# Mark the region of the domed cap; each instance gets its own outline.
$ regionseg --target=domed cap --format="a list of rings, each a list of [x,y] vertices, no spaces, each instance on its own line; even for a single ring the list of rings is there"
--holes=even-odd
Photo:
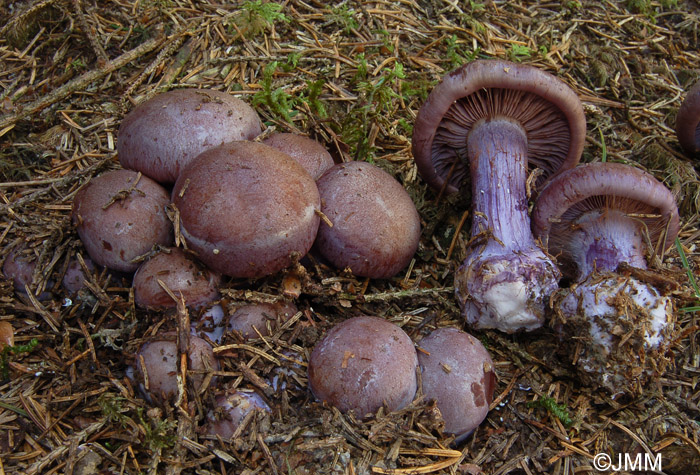
[[[135,303],[141,307],[154,308],[175,308],[177,304],[160,284],[160,280],[178,298],[184,298],[186,305],[192,308],[201,308],[219,297],[218,286],[220,282],[220,275],[206,268],[192,257],[188,255],[180,248],[163,249],[163,250],[142,264],[135,273],[133,280],[134,297]]]
[[[324,215],[333,223],[332,228],[324,223],[320,225],[315,245],[319,252],[335,266],[341,269],[348,267],[355,275],[373,278],[391,278],[409,264],[419,246],[421,229],[420,216],[410,196],[403,186],[388,173],[376,166],[365,162],[355,161],[335,165],[317,180]]]
[[[441,189],[448,179],[447,192],[455,192],[460,188],[468,173],[467,138],[473,126],[481,120],[498,117],[511,119],[519,124],[527,135],[529,161],[531,166],[543,169],[546,178],[559,171],[573,167],[578,163],[584,146],[586,123],[582,106],[575,92],[555,76],[531,66],[499,60],[479,60],[468,63],[448,74],[433,90],[421,108],[414,124],[412,146],[417,167],[424,180],[436,189]]]
[[[411,402],[417,389],[416,369],[418,364],[416,350],[409,336],[397,325],[378,317],[360,316],[348,319],[332,328],[315,347],[309,359],[308,370],[309,387],[318,400],[324,401],[336,407],[343,412],[353,410],[358,417],[364,417],[384,406],[390,411],[399,410]]]
[[[180,89],[159,94],[141,104],[124,117],[119,130],[117,146],[120,163],[126,168],[136,170],[161,183],[173,183],[181,171],[192,159],[205,150],[228,142],[253,139],[261,133],[260,119],[254,109],[242,100],[222,91],[199,89]]]
[[[272,274],[290,265],[295,257],[303,257],[312,246],[318,231],[320,200],[317,184],[301,165],[288,155],[272,147],[257,142],[241,141],[229,143],[207,150],[194,159],[182,172],[173,189],[172,199],[180,214],[181,231],[187,245],[207,267],[223,274],[238,278],[257,278]]]
[[[154,245],[169,246],[172,242],[172,225],[165,212],[170,200],[167,191],[155,181],[134,171],[120,169],[109,171],[93,179],[75,195],[72,210],[72,218],[78,233],[91,259],[98,265],[122,272],[133,272],[139,267],[139,263],[133,260],[149,252]]]
[[[700,80],[688,91],[678,111],[676,121],[676,134],[680,144],[686,154],[692,156],[700,156]]]
[[[445,422],[445,432],[461,435],[470,433],[482,423],[488,413],[496,383],[493,361],[488,352],[477,338],[456,328],[444,327],[435,330],[421,340],[418,345],[422,349],[418,353],[423,391],[426,397],[435,399]]]

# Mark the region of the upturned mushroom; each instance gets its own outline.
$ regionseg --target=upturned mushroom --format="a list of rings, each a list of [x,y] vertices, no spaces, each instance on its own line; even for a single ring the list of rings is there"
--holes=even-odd
[[[497,60],[481,60],[469,63],[450,73],[433,90],[419,112],[413,128],[413,152],[418,169],[424,179],[435,188],[455,192],[471,181],[471,237],[474,244],[455,276],[456,294],[467,322],[474,328],[495,328],[508,332],[537,329],[543,323],[545,306],[550,294],[558,288],[559,271],[534,240],[530,228],[527,187],[528,167],[541,170],[540,182],[558,172],[575,166],[579,161],[585,138],[585,118],[579,98],[567,85],[550,74],[530,66]]]
[[[691,157],[696,157],[700,156],[700,80],[694,86],[689,89],[678,111],[676,119],[676,134],[680,144],[685,153]]]
[[[647,270],[647,254],[663,252],[674,241],[679,229],[679,217],[675,201],[670,191],[650,174],[633,167],[616,163],[589,163],[560,174],[543,189],[536,201],[532,217],[533,230],[548,247],[550,253],[557,255],[566,276],[576,283],[556,299],[555,310],[559,316],[555,323],[565,345],[575,345],[566,350],[590,379],[613,393],[632,393],[638,390],[651,378],[663,373],[668,362],[665,355],[673,328],[672,300],[635,275],[648,275],[634,270]],[[617,271],[623,263],[626,267]]]
[[[140,104],[124,117],[119,130],[117,146],[119,160],[124,168],[139,171],[160,183],[174,183],[183,168],[196,156],[206,150],[228,142],[253,139],[261,133],[260,119],[254,109],[242,100],[222,91],[203,89],[180,89],[159,94]]]

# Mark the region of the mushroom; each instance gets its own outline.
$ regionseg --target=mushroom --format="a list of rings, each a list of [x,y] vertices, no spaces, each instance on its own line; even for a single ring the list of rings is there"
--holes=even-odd
[[[444,327],[435,330],[419,341],[418,359],[420,368],[423,393],[427,398],[435,400],[445,422],[444,431],[456,435],[461,439],[469,435],[485,419],[492,401],[496,382],[493,362],[489,354],[480,341],[471,335],[456,328]]]
[[[142,345],[137,355],[134,376],[144,397],[150,402],[162,405],[174,401],[178,394],[178,377],[179,373],[178,362],[179,358],[175,333],[166,333]],[[205,372],[219,370],[219,364],[213,352],[211,345],[204,340],[194,335],[190,335],[187,353],[187,369],[193,373],[188,374],[188,379],[196,390],[199,390],[205,380]]]
[[[34,282],[34,274],[36,271],[38,259],[26,246],[22,244],[11,250],[7,255],[3,264],[2,271],[5,278],[13,283],[15,291],[18,296],[27,296],[27,288],[41,301],[52,299],[51,291],[43,290],[39,292],[39,288],[33,288],[37,286],[43,289],[48,289],[52,287],[54,283],[49,279],[44,282]]]
[[[258,278],[278,272],[306,254],[313,243],[318,229],[320,200],[315,182],[303,167],[286,154],[264,144],[246,141],[225,144],[208,150],[194,159],[180,174],[172,193],[173,202],[179,211],[181,231],[188,248],[192,249],[206,266],[225,275],[243,278]]]
[[[218,303],[204,309],[199,309],[199,314],[191,323],[191,334],[206,338],[218,345],[222,342],[225,326],[225,312],[221,304]]]
[[[533,239],[530,229],[527,188],[528,166],[542,170],[540,180],[578,164],[585,138],[585,118],[579,98],[566,84],[549,74],[530,66],[497,60],[482,60],[469,63],[445,76],[420,109],[413,128],[413,152],[418,170],[426,181],[435,188],[455,192],[471,179],[472,220],[471,233],[473,245],[455,276],[456,294],[467,322],[474,328],[496,328],[510,333],[521,329],[532,330],[542,326],[545,306],[550,294],[557,288],[559,272]]]
[[[248,414],[254,411],[260,411],[271,412],[270,408],[261,396],[255,392],[242,390],[233,390],[223,394],[217,395],[215,399],[215,407],[207,413],[208,422],[205,430],[209,435],[218,436],[226,440],[231,438]]]
[[[135,273],[133,280],[134,297],[136,304],[142,307],[157,308],[175,308],[177,304],[160,284],[161,281],[177,298],[184,298],[186,305],[192,308],[199,308],[210,303],[220,297],[217,287],[220,282],[220,275],[209,270],[179,248],[164,249],[144,262]]]
[[[274,133],[261,142],[267,145],[271,146],[289,155],[302,165],[315,181],[326,171],[334,165],[334,161],[327,149],[319,142],[309,137],[291,133]]]
[[[346,320],[331,328],[313,350],[308,363],[308,384],[316,399],[330,404],[343,412],[352,411],[359,417],[364,417],[384,406],[389,412],[398,410],[411,403],[417,389],[416,369],[418,364],[416,351],[410,338],[400,327],[381,318],[368,316],[358,316]]]
[[[85,268],[83,268],[78,258],[72,256],[69,261],[62,279],[62,286],[67,293],[72,296],[76,294],[85,287],[85,283],[86,279],[85,270],[91,272],[95,272],[95,266],[92,260],[88,257],[82,258]]]
[[[653,252],[663,251],[674,241],[679,229],[678,211],[672,193],[651,175],[637,168],[617,163],[589,163],[560,174],[545,187],[537,198],[532,216],[533,230],[558,258],[567,277],[575,279],[575,284],[556,300],[555,309],[559,315],[559,331],[566,345],[575,345],[574,349],[567,349],[591,380],[613,392],[633,392],[641,388],[651,377],[663,373],[667,362],[664,355],[669,346],[673,323],[672,301],[645,282],[635,277],[646,273],[632,271],[647,269],[646,251],[651,244]],[[623,274],[615,273],[622,263],[628,270]]]
[[[321,223],[316,240],[315,247],[324,258],[340,269],[350,268],[354,275],[373,278],[391,278],[409,264],[418,247],[420,236],[420,218],[413,202],[403,186],[385,171],[370,163],[354,161],[335,165],[317,180],[322,205],[321,210],[333,225]]]
[[[268,325],[273,328],[289,319],[297,313],[297,309],[294,303],[281,301],[276,303],[259,303],[243,305],[235,310],[228,320],[227,330],[239,332],[244,339],[252,339],[269,335]]]
[[[117,148],[120,162],[124,168],[136,170],[161,183],[173,183],[187,163],[202,152],[226,142],[253,139],[261,133],[260,119],[255,111],[245,102],[225,92],[202,89],[180,89],[159,94],[141,104],[124,117],[119,130]]]
[[[14,347],[14,329],[10,322],[2,320],[0,323],[0,352],[5,346]]]
[[[691,157],[700,155],[700,80],[694,86],[689,89],[678,111],[676,119],[676,134],[680,144],[685,153]]]
[[[138,258],[146,254],[156,245],[167,246],[173,242],[172,225],[166,214],[166,208],[170,201],[167,191],[153,180],[134,171],[121,169],[107,172],[90,180],[75,196],[72,211],[72,218],[78,233],[89,255],[95,264],[119,271],[134,272],[139,266]]]

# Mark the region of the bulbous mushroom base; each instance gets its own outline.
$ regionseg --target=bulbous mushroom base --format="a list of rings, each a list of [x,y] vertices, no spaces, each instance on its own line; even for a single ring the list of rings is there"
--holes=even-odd
[[[557,316],[553,323],[561,338],[564,353],[572,357],[572,361],[581,371],[581,376],[584,382],[605,388],[613,395],[640,393],[644,386],[664,373],[670,361],[666,354],[673,338],[674,326],[673,306],[670,298],[661,295],[654,289],[635,279],[612,275],[594,275],[555,299],[554,308]]]
[[[551,294],[558,289],[559,272],[541,250],[537,249],[527,253],[512,253],[504,255],[477,256],[467,259],[458,269],[455,276],[456,296],[461,307],[463,316],[470,327],[477,329],[496,329],[509,333],[522,330],[529,331],[542,327],[546,307]]]

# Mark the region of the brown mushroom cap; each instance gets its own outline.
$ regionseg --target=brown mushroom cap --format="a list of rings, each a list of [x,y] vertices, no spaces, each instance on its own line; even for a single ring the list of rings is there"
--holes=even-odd
[[[460,435],[469,433],[482,423],[489,410],[489,406],[492,401],[496,381],[493,362],[489,354],[480,341],[471,335],[456,328],[443,327],[435,330],[421,340],[418,344],[422,351],[418,351],[418,358],[421,371],[422,388],[426,398],[435,399],[445,422],[444,432]]]
[[[163,404],[173,400],[177,396],[178,352],[175,334],[166,334],[156,339],[146,342],[141,347],[137,355],[135,376],[147,399],[159,404]],[[188,371],[215,371],[219,370],[219,364],[209,343],[195,335],[190,335],[188,353]],[[200,387],[205,377],[205,373],[192,373],[187,375],[194,388]]]
[[[421,108],[414,123],[412,145],[416,165],[424,180],[436,189],[441,189],[449,176],[447,191],[454,192],[460,189],[469,172],[467,152],[467,137],[474,124],[483,119],[506,117],[518,123],[527,134],[529,166],[543,169],[545,177],[577,165],[584,146],[586,122],[581,103],[574,91],[554,76],[531,66],[499,60],[478,60],[466,64],[445,76],[439,85],[435,87]]]
[[[10,347],[14,346],[14,329],[10,323],[6,321],[0,321],[0,351],[6,346],[10,346]]]
[[[416,368],[418,363],[416,351],[410,338],[400,327],[381,318],[366,316],[352,317],[330,329],[312,351],[308,366],[309,387],[317,399],[331,404],[343,412],[353,410],[359,418],[375,412],[384,405],[390,411],[398,410],[411,403],[417,388]]]
[[[676,121],[676,134],[680,144],[685,153],[691,157],[700,154],[700,80],[688,91],[685,98],[678,111]]]
[[[85,272],[77,257],[72,257],[69,261],[62,279],[62,285],[64,289],[69,295],[73,295],[77,293],[85,287],[85,283],[86,277]],[[88,272],[94,272],[95,266],[92,260],[88,257],[84,257],[83,261]]]
[[[275,303],[260,303],[244,305],[236,309],[233,314],[229,317],[227,326],[228,330],[238,331],[246,339],[251,339],[269,335],[268,326],[268,321],[273,329],[278,323],[282,323],[292,317],[297,313],[297,308],[293,303],[283,302]]]
[[[132,261],[137,257],[146,253],[156,244],[166,246],[172,243],[172,225],[166,214],[165,208],[170,201],[167,191],[160,185],[151,179],[130,170],[113,170],[94,178],[76,194],[73,205],[72,216],[79,235],[91,259],[98,265],[125,272],[134,272],[139,264]]]
[[[534,234],[546,242],[550,253],[556,255],[563,253],[561,259],[565,261],[571,259],[566,253],[567,244],[570,240],[572,230],[576,229],[574,222],[584,214],[591,211],[615,209],[623,211],[639,222],[649,235],[650,241],[654,246],[660,245],[660,249],[667,249],[675,239],[679,230],[679,219],[677,206],[673,195],[661,182],[645,171],[619,163],[598,162],[581,165],[559,175],[544,188],[537,198],[532,215],[532,223]]]
[[[316,181],[323,173],[334,165],[334,161],[327,149],[319,142],[309,137],[291,133],[274,133],[264,140],[263,143],[273,147],[289,155],[302,165],[312,177]]]
[[[332,228],[323,222],[319,228],[316,244],[318,251],[335,266],[341,269],[349,267],[355,275],[376,278],[388,278],[394,276],[410,262],[418,247],[420,236],[420,218],[413,202],[404,188],[391,175],[374,165],[364,162],[355,161],[336,165],[325,173],[317,182],[322,202],[322,211],[333,224]]]
[[[31,254],[27,253],[24,246],[13,248],[6,256],[3,265],[2,271],[5,278],[13,283],[14,287],[17,292],[25,293],[25,286],[32,284],[33,276],[37,263],[35,257]]]
[[[241,141],[221,145],[203,152],[185,168],[176,182],[173,192],[173,201],[180,213],[181,231],[188,247],[195,251],[202,262],[210,268],[231,277],[256,278],[274,273],[291,264],[293,260],[306,254],[313,243],[318,229],[320,200],[316,184],[303,167],[286,154],[274,148],[260,143]]]
[[[159,94],[141,104],[124,117],[119,130],[117,147],[119,159],[123,167],[139,171],[161,183],[173,183],[189,161],[205,150],[227,142],[253,139],[261,133],[260,119],[255,111],[247,103],[225,92],[209,90],[180,89]]]
[[[136,272],[133,279],[134,296],[136,304],[142,307],[163,308],[174,308],[178,305],[159,284],[159,279],[178,298],[183,297],[187,306],[198,308],[211,302],[219,296],[217,287],[220,281],[220,275],[207,269],[179,248],[172,248],[160,252],[143,263]]]

